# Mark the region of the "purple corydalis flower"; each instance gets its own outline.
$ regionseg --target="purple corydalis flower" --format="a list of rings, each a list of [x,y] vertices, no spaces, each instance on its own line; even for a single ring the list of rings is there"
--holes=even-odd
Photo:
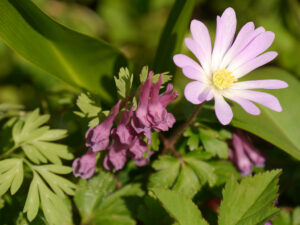
[[[88,152],[79,158],[76,158],[73,162],[72,166],[73,170],[73,175],[74,173],[75,177],[80,177],[84,179],[87,179],[94,175],[96,164],[96,159],[97,153],[93,152],[92,149],[89,149]]]
[[[139,103],[137,108],[136,113],[132,120],[132,125],[135,130],[138,134],[144,134],[148,139],[148,143],[151,144],[151,131],[154,130],[166,131],[174,125],[175,119],[173,115],[166,110],[166,106],[171,102],[177,98],[178,94],[176,91],[173,91],[173,87],[170,83],[167,87],[165,93],[159,94],[160,89],[162,84],[162,77],[160,76],[156,84],[152,84],[152,78],[153,72],[150,72],[147,81],[142,85]]]
[[[233,136],[233,145],[234,149],[233,150],[229,149],[229,159],[231,159],[236,165],[240,171],[243,176],[246,176],[252,173],[252,168],[253,166],[260,167],[264,167],[265,161],[265,159],[258,149],[253,146],[246,136],[242,131],[238,131],[238,133],[234,133]]]
[[[108,147],[109,143],[109,138],[111,129],[113,125],[114,119],[118,116],[119,112],[119,108],[121,103],[120,99],[117,104],[112,108],[110,113],[104,121],[94,128],[91,128],[87,131],[86,136],[86,146],[91,148],[94,152],[98,152],[99,151],[104,150]]]
[[[280,80],[260,80],[235,82],[240,78],[257,68],[271,61],[277,56],[276,52],[272,51],[264,53],[271,45],[275,36],[273,32],[267,31],[262,27],[255,28],[253,22],[249,22],[242,27],[235,40],[234,39],[237,24],[235,12],[232,8],[227,8],[224,12],[221,17],[217,16],[217,23],[216,36],[213,50],[212,51],[211,41],[208,29],[202,22],[194,19],[191,23],[191,28],[192,38],[185,38],[185,44],[196,57],[201,64],[182,54],[175,55],[173,59],[176,65],[182,69],[184,75],[194,81],[187,84],[184,91],[185,98],[193,104],[200,104],[205,101],[208,101],[214,98],[215,104],[215,112],[218,119],[224,126],[231,122],[233,115],[231,108],[224,98],[224,97],[237,103],[247,112],[253,115],[260,115],[260,110],[253,102],[258,103],[278,112],[283,111],[277,98],[267,93],[249,90],[252,89],[275,89],[286,88],[289,84]]]
[[[127,145],[131,145],[134,140],[136,136],[136,133],[132,127],[130,123],[130,119],[132,118],[133,112],[133,108],[130,110],[125,110],[122,115],[120,122],[117,127],[116,129],[116,133],[118,136],[121,144]]]
[[[271,225],[273,224],[269,221],[264,224],[266,225]]]

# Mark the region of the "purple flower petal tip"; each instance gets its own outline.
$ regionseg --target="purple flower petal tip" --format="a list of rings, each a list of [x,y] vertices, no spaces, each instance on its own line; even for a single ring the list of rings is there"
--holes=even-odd
[[[90,148],[88,151],[88,152],[79,158],[77,158],[73,161],[72,166],[73,170],[73,174],[77,177],[81,177],[83,179],[87,179],[93,176],[96,166],[96,159],[97,153],[93,152]]]

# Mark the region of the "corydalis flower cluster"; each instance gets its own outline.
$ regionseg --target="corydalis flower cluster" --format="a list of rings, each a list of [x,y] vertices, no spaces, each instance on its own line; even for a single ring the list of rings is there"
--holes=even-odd
[[[147,144],[151,144],[152,140],[152,132],[157,131],[166,131],[174,125],[175,119],[173,115],[166,110],[166,106],[171,102],[177,98],[177,92],[173,90],[172,84],[168,84],[164,93],[159,94],[162,83],[162,77],[160,76],[158,81],[154,85],[152,79],[153,73],[150,71],[148,78],[141,88],[139,102],[135,113],[133,106],[129,109],[126,108],[120,113],[121,100],[111,109],[110,113],[104,121],[94,128],[89,129],[86,134],[86,145],[90,150],[80,158],[75,159],[73,163],[73,171],[75,176],[79,176],[86,179],[92,176],[95,170],[96,163],[96,153],[107,149],[108,152],[104,159],[103,165],[108,170],[119,170],[123,168],[126,162],[127,156],[131,157],[135,162],[137,166],[143,166],[147,164],[153,152],[148,150]],[[119,114],[122,114],[119,123],[114,127],[116,121]],[[145,158],[144,156],[148,151],[148,154]],[[146,137],[147,143],[145,141]]]
[[[279,80],[260,80],[236,82],[241,78],[255,69],[271,61],[277,56],[277,52],[271,51],[264,53],[271,45],[275,36],[273,32],[267,31],[262,27],[255,28],[253,22],[249,22],[244,25],[234,40],[237,22],[235,13],[232,8],[227,8],[224,12],[221,17],[217,16],[217,23],[216,36],[213,51],[212,49],[210,36],[207,27],[201,22],[197,20],[193,20],[190,27],[192,38],[186,38],[185,43],[188,48],[196,57],[201,64],[182,54],[175,55],[173,59],[176,65],[182,69],[184,75],[194,81],[187,84],[184,91],[185,98],[193,104],[197,104],[214,99],[215,103],[215,112],[218,119],[224,126],[232,121],[233,113],[230,106],[224,99],[224,97],[239,104],[245,111],[251,114],[256,115],[260,114],[260,110],[253,102],[258,103],[278,112],[282,110],[279,102],[276,97],[266,93],[249,90],[250,89],[278,89],[288,87],[287,83]]]
[[[259,167],[260,168],[264,167],[265,163],[265,158],[259,150],[253,146],[253,145],[249,140],[247,136],[240,130],[238,130],[238,132],[233,134],[233,138],[232,142],[233,146],[233,149],[229,149],[229,158],[237,167],[243,176],[246,176],[252,173],[252,170],[253,166]]]

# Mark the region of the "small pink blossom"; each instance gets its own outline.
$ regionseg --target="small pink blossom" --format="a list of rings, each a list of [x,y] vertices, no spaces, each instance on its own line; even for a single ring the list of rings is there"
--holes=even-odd
[[[265,52],[271,45],[275,36],[273,32],[267,31],[262,27],[255,28],[253,22],[249,22],[244,25],[234,40],[237,22],[235,12],[232,8],[227,8],[224,12],[221,17],[217,16],[217,23],[216,36],[213,50],[212,48],[210,35],[206,26],[201,22],[197,20],[193,20],[190,27],[192,38],[186,38],[185,43],[188,48],[196,57],[199,61],[199,63],[183,54],[176,54],[173,59],[176,65],[182,69],[184,75],[194,81],[187,84],[184,91],[185,98],[193,104],[200,104],[205,101],[211,101],[214,97],[215,105],[215,112],[218,119],[223,125],[229,124],[233,117],[233,113],[229,104],[225,101],[224,97],[239,104],[245,111],[253,115],[260,115],[260,110],[253,102],[263,105],[275,111],[283,111],[277,98],[267,93],[250,90],[253,89],[276,89],[285,88],[289,85],[285,81],[271,79],[267,80],[242,81],[238,82],[236,81],[255,69],[271,61],[277,56],[277,52],[271,51]]]

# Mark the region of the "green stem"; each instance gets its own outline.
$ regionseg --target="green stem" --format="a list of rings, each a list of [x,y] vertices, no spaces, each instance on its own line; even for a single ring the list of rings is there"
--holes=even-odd
[[[12,153],[18,148],[21,146],[17,145],[14,146],[7,151],[3,153],[5,154],[0,155],[0,159],[6,158],[7,157]]]

